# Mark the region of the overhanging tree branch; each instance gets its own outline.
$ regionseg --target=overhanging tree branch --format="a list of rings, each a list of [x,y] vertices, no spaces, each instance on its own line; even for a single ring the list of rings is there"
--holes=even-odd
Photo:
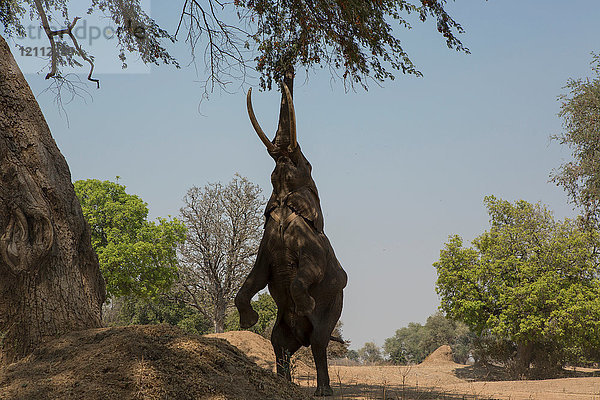
[[[84,53],[72,31],[75,25],[80,18],[81,17],[75,17],[72,23],[67,26],[67,28],[59,30],[52,30],[50,27],[47,15],[40,0],[34,0],[35,5],[43,26],[45,32],[50,42],[52,51],[51,54],[51,71],[46,75],[45,79],[49,79],[56,76],[58,73],[58,69],[57,65],[58,61],[58,53],[56,43],[54,37],[59,36],[61,37],[65,34],[69,35],[77,51],[82,58],[90,64],[90,69],[87,80],[97,83],[96,84],[99,89],[99,80],[91,78],[94,68],[94,62]]]

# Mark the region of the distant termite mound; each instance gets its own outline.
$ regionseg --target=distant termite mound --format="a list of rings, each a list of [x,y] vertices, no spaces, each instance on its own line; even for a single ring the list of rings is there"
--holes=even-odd
[[[426,358],[421,364],[445,364],[449,363],[454,364],[452,349],[449,345],[442,345],[428,356]]]

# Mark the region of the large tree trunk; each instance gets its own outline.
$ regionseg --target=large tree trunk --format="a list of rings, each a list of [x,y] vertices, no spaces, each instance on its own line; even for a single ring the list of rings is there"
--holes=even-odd
[[[0,36],[0,365],[5,365],[26,355],[44,340],[70,331],[101,326],[101,306],[105,298],[105,287],[96,256],[91,247],[90,233],[74,191],[68,166],[52,138],[47,124],[31,90],[16,63],[5,40]]]
[[[534,343],[517,343],[517,350],[515,358],[515,370],[516,374],[519,379],[524,379],[528,377],[531,364],[533,357]]]

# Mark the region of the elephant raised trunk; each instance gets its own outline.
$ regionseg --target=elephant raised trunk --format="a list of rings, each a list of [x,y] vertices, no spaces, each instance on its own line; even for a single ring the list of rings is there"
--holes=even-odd
[[[250,88],[247,94],[247,107],[249,116],[252,124],[256,132],[263,143],[267,148],[270,154],[287,152],[292,151],[297,147],[296,124],[296,119],[292,95],[287,85],[282,82],[282,96],[278,129],[274,141],[270,141],[260,126],[253,111],[251,96],[252,88]]]

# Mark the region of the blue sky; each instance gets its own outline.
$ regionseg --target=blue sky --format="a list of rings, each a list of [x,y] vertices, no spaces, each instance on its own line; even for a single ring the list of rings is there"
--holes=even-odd
[[[449,50],[431,22],[397,32],[410,56],[425,76],[400,76],[379,86],[372,84],[369,91],[345,92],[342,81],[332,81],[327,69],[310,71],[306,83],[300,71],[294,92],[299,140],[306,157],[311,161],[325,216],[325,229],[349,278],[343,315],[344,335],[356,349],[369,340],[379,344],[411,321],[423,323],[440,305],[435,290],[436,272],[432,266],[449,234],[460,234],[467,242],[488,228],[488,220],[482,198],[490,193],[504,199],[546,203],[559,218],[575,215],[563,191],[548,181],[551,171],[569,158],[569,151],[548,137],[561,132],[557,97],[569,77],[589,76],[590,51],[600,52],[600,2],[594,0],[458,1],[447,6],[467,32],[460,37],[473,54],[467,55]],[[229,181],[236,172],[259,184],[268,197],[273,162],[251,128],[245,109],[245,86],[232,94],[214,93],[202,102],[203,65],[187,67],[189,56],[185,42],[172,48],[184,67],[180,71],[168,66],[152,67],[148,73],[98,73],[102,89],[88,88],[94,98],[67,104],[68,121],[59,112],[41,74],[26,74],[59,146],[70,166],[73,179],[113,179],[118,175],[122,183],[148,203],[152,217],[177,215],[187,188],[217,181]],[[279,94],[254,91],[255,112],[265,131],[275,133]],[[180,6],[153,1],[151,14],[170,31],[175,29]]]

